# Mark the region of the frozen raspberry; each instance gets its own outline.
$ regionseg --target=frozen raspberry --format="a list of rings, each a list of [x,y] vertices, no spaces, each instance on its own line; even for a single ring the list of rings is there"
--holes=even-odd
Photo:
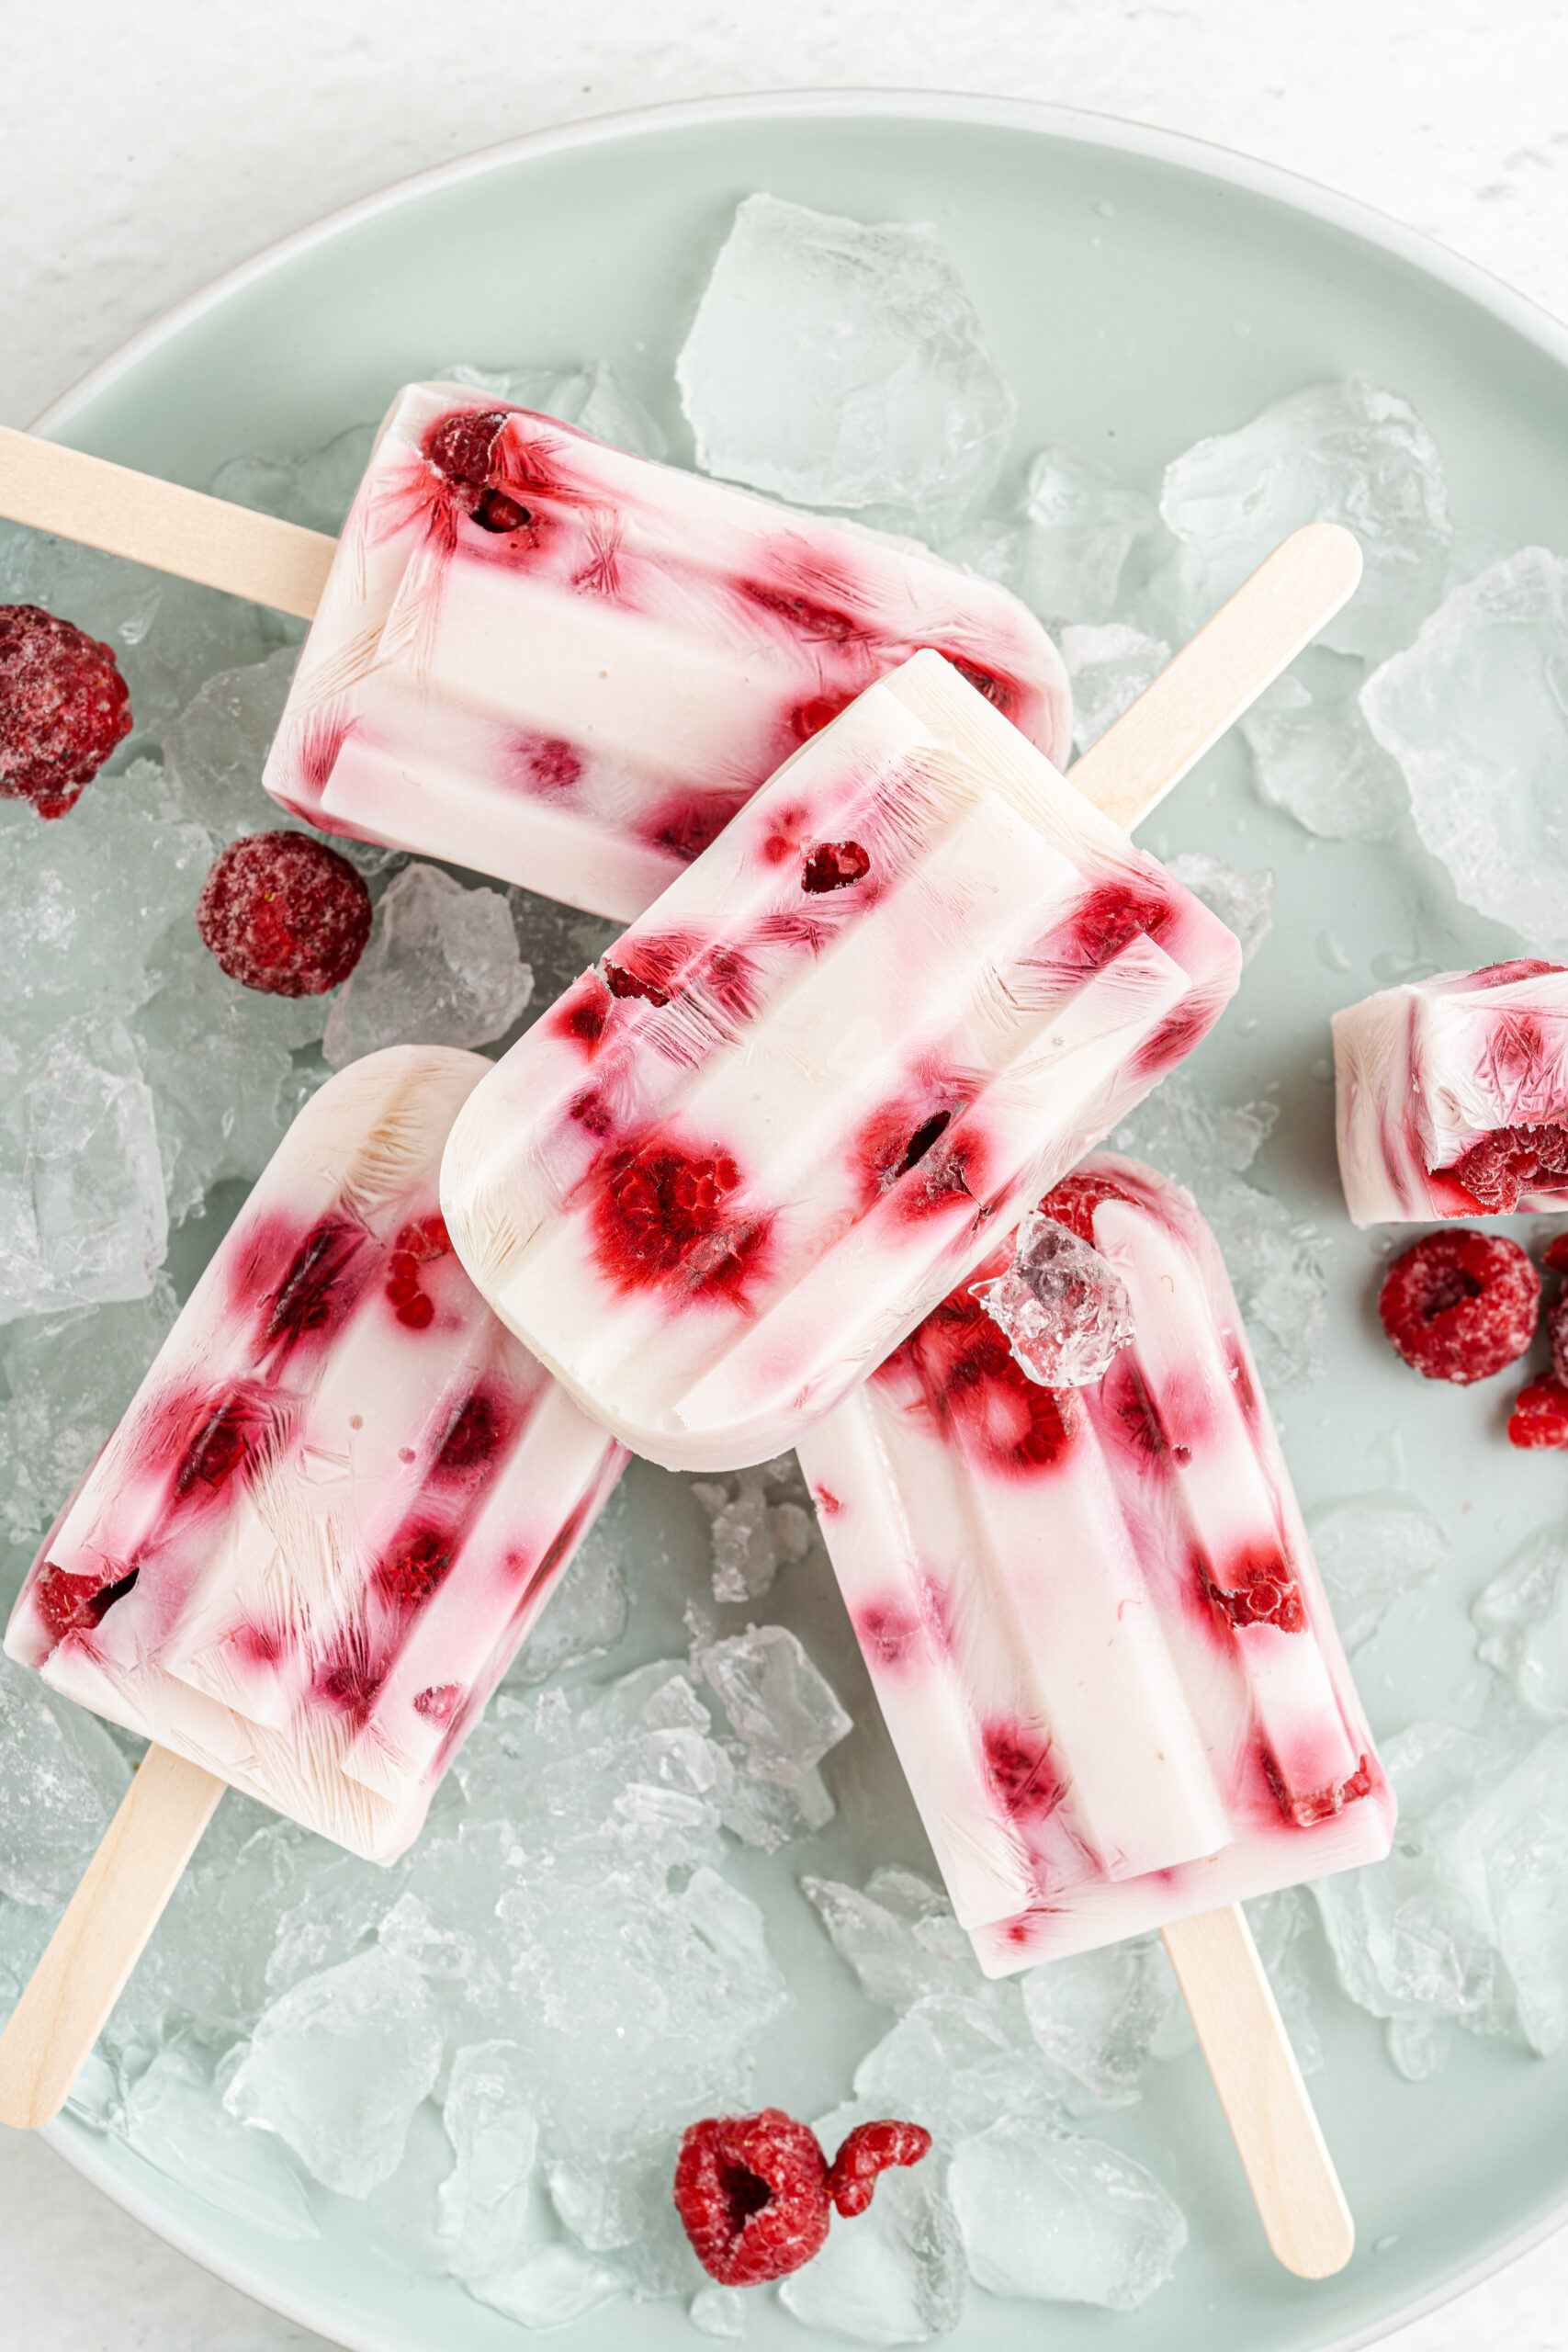
[[[1206,1567],[1202,1578],[1213,1605],[1238,1629],[1256,1624],[1269,1624],[1290,1634],[1304,1629],[1306,1619],[1302,1595],[1290,1563],[1281,1553],[1261,1549],[1245,1553],[1230,1563],[1224,1573]]]
[[[748,2117],[703,2120],[683,2132],[675,2170],[673,2199],[689,2240],[705,2270],[722,2284],[738,2287],[759,2284],[785,2276],[812,2259],[826,2240],[830,2220],[827,2162],[813,2132],[775,2108]]]
[[[1522,1194],[1532,1191],[1562,1189],[1568,1181],[1568,1130],[1554,1123],[1499,1128],[1484,1136],[1449,1168],[1435,1172],[1452,1178],[1471,1195],[1481,1210],[1491,1215],[1515,1212]]]
[[[64,1571],[52,1563],[45,1563],[34,1589],[34,1601],[45,1627],[57,1643],[72,1633],[88,1633],[98,1625],[111,1606],[133,1589],[140,1571],[134,1567],[125,1577],[107,1584],[92,1574]]]
[[[507,411],[483,413],[458,412],[438,421],[425,436],[424,452],[433,468],[451,485],[458,504],[482,527],[497,534],[519,529],[531,521],[531,512],[490,481],[494,445],[507,421]]]
[[[801,888],[808,893],[820,894],[840,889],[863,879],[870,868],[870,855],[858,842],[851,841],[840,842],[821,842],[813,847],[805,860]]]
[[[1554,1237],[1544,1251],[1542,1262],[1550,1271],[1559,1273],[1568,1273],[1568,1229]]]
[[[343,857],[310,836],[283,830],[241,838],[223,850],[207,876],[195,913],[199,935],[227,975],[251,989],[292,998],[322,993],[348,977],[361,957],[371,927],[372,907],[365,881]]]
[[[1547,1376],[1529,1384],[1515,1401],[1506,1428],[1510,1443],[1523,1450],[1568,1448],[1568,1386],[1557,1376]]]
[[[388,1260],[384,1291],[400,1323],[412,1329],[424,1329],[434,1320],[434,1305],[419,1282],[422,1267],[451,1253],[452,1244],[440,1212],[407,1222],[400,1228]]]
[[[0,797],[29,800],[44,820],[62,817],[130,729],[132,721],[129,695],[112,650],[70,623],[33,605],[0,605]]]
[[[843,2142],[829,2171],[826,2192],[841,2217],[849,2218],[866,2211],[872,2200],[876,2177],[890,2165],[908,2166],[922,2161],[931,2146],[931,2133],[919,2125],[883,2120],[856,2127]]]
[[[599,1260],[605,1272],[623,1290],[670,1280],[698,1292],[715,1289],[739,1297],[768,1238],[769,1219],[738,1218],[728,1203],[741,1182],[739,1166],[728,1153],[695,1156],[654,1135],[637,1148],[621,1148],[605,1159],[594,1216]]]
[[[1539,1312],[1540,1281],[1525,1251],[1510,1239],[1463,1229],[1451,1229],[1427,1236],[1394,1260],[1382,1282],[1378,1308],[1386,1335],[1403,1358],[1425,1376],[1465,1385],[1500,1372],[1529,1349]]]
[[[1568,1285],[1564,1287],[1547,1307],[1546,1320],[1551,1348],[1552,1373],[1558,1382],[1568,1387]],[[1555,1272],[1562,1268],[1553,1265],[1550,1250],[1544,1261]]]

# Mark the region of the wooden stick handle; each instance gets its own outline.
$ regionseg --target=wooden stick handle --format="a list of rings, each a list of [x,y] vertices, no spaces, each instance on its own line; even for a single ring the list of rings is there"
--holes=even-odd
[[[0,515],[309,620],[316,612],[337,542],[325,536],[10,428],[0,427]]]
[[[1068,771],[1069,780],[1125,831],[1132,831],[1348,600],[1359,582],[1363,563],[1359,542],[1343,526],[1319,523],[1305,526],[1282,541],[1127,710]]]
[[[1167,1925],[1163,1937],[1271,2247],[1284,2267],[1303,2278],[1325,2278],[1343,2268],[1354,2250],[1354,2222],[1244,1913],[1235,1905]]]
[[[0,2038],[0,2122],[17,2129],[35,2129],[59,2113],[223,1792],[226,1782],[156,1745],[150,1748]]]

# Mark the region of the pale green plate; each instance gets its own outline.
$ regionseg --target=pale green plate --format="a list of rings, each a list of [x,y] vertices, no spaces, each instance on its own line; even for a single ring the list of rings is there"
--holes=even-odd
[[[571,127],[434,173],[350,209],[232,274],[134,341],[51,412],[44,427],[87,448],[198,485],[235,452],[300,452],[380,412],[393,387],[452,357],[550,365],[604,356],[688,447],[672,397],[671,362],[735,201],[756,188],[865,219],[932,220],[956,258],[1021,409],[1017,455],[1060,439],[1154,488],[1168,456],[1309,381],[1357,373],[1408,394],[1443,447],[1461,528],[1490,543],[1568,545],[1568,335],[1480,275],[1366,212],[1261,166],[1144,129],[1007,102],[873,95],[725,101]],[[1509,935],[1464,913],[1419,851],[1316,843],[1253,797],[1239,749],[1224,745],[1156,822],[1155,850],[1202,847],[1280,875],[1275,932],[1204,1058],[1208,1077],[1246,1095],[1278,1079],[1284,1116],[1255,1174],[1331,1232],[1330,1376],[1282,1404],[1288,1451],[1307,1506],[1385,1482],[1370,1441],[1404,1419],[1410,1476],[1462,1537],[1451,1586],[1430,1614],[1434,1654],[1461,1646],[1465,1608],[1528,1528],[1562,1511],[1560,1459],[1517,1456],[1501,1442],[1495,1397],[1419,1385],[1382,1348],[1368,1309],[1376,1250],[1345,1225],[1333,1170],[1330,1089],[1318,1075],[1330,1009],[1367,992],[1381,949],[1452,965],[1512,952]],[[974,2299],[955,2345],[969,2352],[1034,2346],[1282,2350],[1362,2343],[1542,2233],[1568,2202],[1568,2064],[1462,2039],[1448,2070],[1420,2087],[1395,2076],[1375,2025],[1336,1993],[1319,1955],[1327,2064],[1314,2090],[1359,2221],[1360,2252],[1339,2279],[1305,2287],[1268,2258],[1196,2059],[1166,2067],[1145,2104],[1107,2126],[1169,2179],[1192,2218],[1193,2241],[1173,2284],[1133,2317]],[[383,2352],[522,2346],[523,2332],[413,2267],[360,2207],[324,2197],[322,2239],[282,2247],[212,2210],[70,2120],[54,2144],[152,2227],[254,2295],[342,2344]],[[785,1961],[825,1988],[789,2024],[795,2067],[840,2084],[875,2022],[807,1951],[800,1916],[779,1927]],[[829,1864],[863,1871],[891,1824],[901,1859],[919,1859],[874,1729],[858,1765],[841,1762]],[[680,2307],[612,2307],[567,2332],[587,2352],[696,2344]],[[1412,1658],[1406,1688],[1371,1694],[1381,1731],[1420,1711],[1432,1665]],[[781,2311],[760,2300],[748,2342],[783,2349],[809,2340]],[[825,1585],[812,1643],[834,1670],[848,1640]]]

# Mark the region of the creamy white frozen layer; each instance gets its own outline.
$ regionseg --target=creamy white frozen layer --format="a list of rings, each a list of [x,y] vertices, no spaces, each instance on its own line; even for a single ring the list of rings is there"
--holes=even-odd
[[[666,893],[500,1062],[458,1116],[442,1174],[443,1204],[458,1254],[501,1315],[586,1407],[636,1451],[674,1468],[732,1468],[784,1451],[892,1348],[1006,1228],[1204,1035],[1237,985],[1240,949],[1231,932],[1069,786],[948,663],[926,652],[874,687],[797,754]]]
[[[953,1902],[987,1973],[999,1974],[1380,1856],[1390,1848],[1394,1810],[1330,1615],[1217,1247],[1187,1193],[1134,1161],[1098,1153],[1040,1204],[1102,1254],[1127,1288],[1134,1336],[1096,1386],[1054,1389],[1029,1380],[966,1283],[953,1292],[891,1357],[800,1444],[800,1459],[878,1698]],[[1004,1272],[1011,1239],[1000,1243],[981,1272]]]
[[[365,1058],[328,1082],[301,1112],[187,1303],[121,1423],[35,1562],[6,1632],[6,1650],[71,1698],[193,1760],[301,1823],[378,1861],[393,1860],[416,1836],[438,1781],[620,1473],[626,1455],[492,1316],[463,1271],[442,1225],[435,1189],[438,1162],[457,1110],[491,1065],[476,1055],[403,1046]]]
[[[346,526],[263,780],[286,808],[324,829],[434,854],[621,921],[637,915],[793,751],[876,678],[927,645],[953,660],[1029,738],[1059,762],[1070,752],[1070,690],[1055,647],[1010,594],[906,543],[776,507],[749,493],[614,449],[559,422],[441,384],[408,387],[389,413]]]
[[[1568,1204],[1568,968],[1521,958],[1468,973],[1445,974],[1381,992],[1333,1015],[1338,1159],[1348,1211],[1357,1226],[1513,1212],[1560,1210]]]

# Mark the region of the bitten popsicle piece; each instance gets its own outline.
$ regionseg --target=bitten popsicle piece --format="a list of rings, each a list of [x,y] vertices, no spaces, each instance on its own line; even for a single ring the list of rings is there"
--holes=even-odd
[[[301,1112],[200,1280],[118,1427],[35,1562],[7,1629],[6,1649],[59,1690],[370,1860],[391,1861],[418,1834],[437,1783],[620,1473],[626,1455],[491,1314],[451,1249],[438,1211],[436,1168],[455,1114],[491,1065],[478,1055],[402,1046],[367,1057],[329,1080]]]
[[[1351,1218],[1358,1226],[1528,1211],[1559,1211],[1568,1204],[1568,969],[1539,959],[1517,959],[1467,973],[1449,973],[1380,992],[1333,1015],[1337,1089],[1337,1138],[1342,1182]]]
[[[1332,1621],[1217,1246],[1186,1192],[1135,1161],[1096,1153],[1039,1205],[1102,1254],[1127,1289],[1134,1335],[1096,1386],[1054,1389],[1028,1379],[967,1282],[955,1288],[882,1367],[801,1442],[800,1458],[879,1702],[955,1907],[987,1973],[998,1976],[1382,1856],[1391,1845],[1394,1809]],[[1010,1238],[978,1271],[1005,1272]]]
[[[507,1055],[458,1115],[442,1174],[443,1204],[457,1250],[498,1312],[581,1403],[634,1450],[671,1467],[731,1469],[784,1451],[878,1363],[1017,1218],[1206,1034],[1238,983],[1240,947],[1227,928],[1058,775],[949,663],[925,651],[875,686],[796,754],[671,888]]]
[[[554,419],[493,402],[460,387],[430,383],[406,388],[390,409],[343,533],[263,781],[285,808],[321,828],[450,859],[614,919],[631,920],[660,895],[780,763],[873,681],[928,645],[946,656],[1032,741],[1060,763],[1070,752],[1070,693],[1060,657],[1038,622],[1010,593],[907,543],[775,507],[750,493],[615,450]]]

